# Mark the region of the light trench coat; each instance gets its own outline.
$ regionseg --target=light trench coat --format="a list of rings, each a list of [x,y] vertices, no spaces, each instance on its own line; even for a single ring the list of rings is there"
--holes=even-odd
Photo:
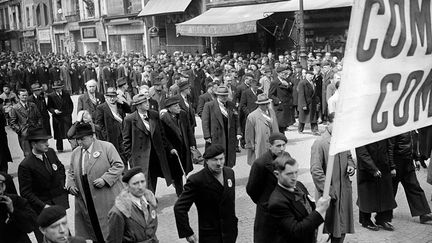
[[[271,108],[268,109],[271,119],[270,123],[263,117],[263,112],[259,107],[249,114],[246,121],[245,136],[245,148],[248,149],[247,160],[248,164],[251,165],[258,158],[263,154],[267,152],[270,146],[269,141],[270,135],[274,132],[279,132],[278,123],[275,112]]]

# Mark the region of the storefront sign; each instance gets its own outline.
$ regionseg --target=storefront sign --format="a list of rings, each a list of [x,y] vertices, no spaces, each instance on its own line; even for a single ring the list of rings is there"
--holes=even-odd
[[[431,1],[405,0],[359,0],[353,5],[347,43],[339,98],[330,149],[331,154],[347,150],[432,124],[432,48]]]
[[[23,37],[34,37],[35,35],[35,34],[34,30],[30,30],[32,31],[27,31],[23,32]]]
[[[96,38],[96,27],[86,27],[82,28],[82,37],[85,38]]]
[[[210,25],[176,25],[177,33],[186,35],[191,36],[232,36],[252,33],[256,33],[256,21],[250,21],[246,22],[232,24]]]
[[[50,42],[51,40],[51,34],[50,29],[41,29],[43,30],[38,30],[38,37],[39,41],[44,42]]]
[[[120,35],[139,34],[143,34],[144,32],[144,25],[140,24],[142,25],[120,25],[108,26],[108,34],[111,35]]]

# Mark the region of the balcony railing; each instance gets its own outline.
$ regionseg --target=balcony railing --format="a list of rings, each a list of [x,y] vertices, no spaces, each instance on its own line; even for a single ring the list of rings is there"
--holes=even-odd
[[[66,21],[69,22],[75,22],[80,21],[80,15],[79,11],[73,11],[71,12],[67,12],[65,15]]]

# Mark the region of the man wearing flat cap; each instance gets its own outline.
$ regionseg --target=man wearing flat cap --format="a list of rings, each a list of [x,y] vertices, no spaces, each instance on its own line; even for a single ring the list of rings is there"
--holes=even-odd
[[[120,156],[114,146],[109,142],[97,140],[94,136],[94,133],[91,124],[85,123],[79,123],[76,127],[76,131],[74,136],[79,146],[72,152],[70,164],[70,169],[68,170],[67,187],[70,193],[75,196],[75,227],[76,235],[88,239],[99,242],[104,242],[108,234],[108,213],[114,204],[114,200],[123,188],[120,178],[124,169],[124,165]]]
[[[189,177],[185,185],[184,190],[174,206],[174,211],[179,238],[186,238],[187,242],[202,243],[232,243],[236,242],[238,231],[237,226],[238,220],[235,213],[235,179],[234,172],[231,168],[224,166],[225,158],[224,151],[224,147],[219,144],[213,144],[207,147],[203,156],[205,160],[205,164],[203,169]],[[197,237],[190,226],[188,218],[188,212],[194,202],[198,212],[199,232]]]
[[[66,209],[60,206],[51,206],[53,207],[45,208],[37,218],[37,222],[39,229],[43,235],[43,243],[84,243],[87,241],[83,238],[77,237],[71,237],[70,234],[68,222],[66,213]]]
[[[285,129],[295,123],[294,104],[293,100],[294,84],[291,77],[290,78],[291,70],[285,66],[281,66],[276,69],[277,74],[277,78],[273,80],[271,84],[269,93],[269,97],[273,99],[273,106],[276,114],[280,132],[283,133],[287,130]]]
[[[179,107],[179,99],[176,97],[171,97],[166,100],[165,105],[167,111],[161,115],[161,120],[165,133],[167,139],[166,140],[177,152],[177,154],[172,154],[168,156],[170,163],[171,172],[177,196],[180,196],[183,190],[183,175],[187,175],[193,168],[191,153],[191,149],[196,148],[196,141],[186,113]]]
[[[147,189],[147,180],[141,167],[134,167],[128,171],[123,175],[122,180],[126,186],[116,199],[113,208],[108,212],[108,217],[109,232],[106,243],[135,242],[140,242],[155,243],[159,242],[156,236],[156,234],[158,223],[156,210],[157,206],[156,198],[152,192]]]
[[[49,148],[48,139],[53,138],[45,132],[43,128],[32,128],[34,129],[29,129],[27,139],[32,148],[30,153],[20,164],[18,168],[18,176],[20,195],[28,200],[31,206],[36,213],[39,215],[43,208],[55,205],[60,205],[66,208],[69,208],[68,193],[65,189],[65,182],[66,178],[65,173],[65,168],[53,149]],[[42,239],[42,236],[40,232],[36,230],[35,235],[40,243]]]
[[[202,118],[202,126],[204,138],[208,147],[211,144],[219,144],[223,146],[225,151],[225,165],[231,168],[235,165],[236,159],[236,145],[238,144],[238,140],[242,138],[238,117],[238,113],[234,103],[228,100],[228,88],[225,86],[219,86],[215,93],[218,99],[205,103]]]
[[[271,242],[275,242],[276,232],[275,227],[276,221],[270,214],[268,210],[268,201],[270,196],[277,184],[277,179],[273,172],[273,167],[272,163],[274,159],[284,153],[287,141],[287,139],[285,135],[276,131],[270,135],[269,140],[270,146],[266,152],[253,162],[250,172],[248,182],[246,186],[246,191],[252,200],[256,205],[256,211],[254,225],[254,243]]]
[[[7,174],[0,172],[0,234],[2,243],[29,243],[31,242],[27,234],[33,231],[36,224],[36,218],[37,216],[30,206],[27,200],[22,197],[15,194],[8,194],[7,191],[8,190],[7,185]]]
[[[299,121],[298,132],[302,134],[306,123],[311,123],[311,131],[313,135],[320,136],[318,129],[318,125],[317,123],[318,117],[319,99],[318,95],[319,89],[318,91],[313,81],[314,75],[312,71],[306,71],[306,78],[299,83],[298,88],[298,101],[299,117]]]
[[[157,111],[150,110],[149,96],[145,94],[138,94],[133,97],[133,105],[136,109],[136,111],[126,116],[124,120],[123,133],[123,142],[126,159],[131,167],[140,166],[143,170],[148,181],[149,189],[154,193],[156,189],[157,179],[159,177],[165,178],[167,186],[171,185],[172,179],[167,157],[167,152],[173,154],[178,152],[166,141],[166,136]]]

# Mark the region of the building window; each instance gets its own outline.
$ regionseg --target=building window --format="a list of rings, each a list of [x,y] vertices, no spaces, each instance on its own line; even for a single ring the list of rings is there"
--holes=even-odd
[[[41,26],[42,25],[41,20],[41,11],[40,7],[41,9],[40,3],[38,6],[37,4],[36,11],[36,24],[37,26]]]
[[[44,26],[50,25],[49,24],[48,9],[47,5],[45,3],[41,4],[43,5],[44,19]]]
[[[83,1],[85,5],[86,16],[89,18],[94,17],[95,17],[95,10],[94,1],[92,0],[83,0]]]
[[[84,27],[86,28],[82,28],[82,37],[85,38],[96,38],[96,28],[94,27]]]
[[[1,27],[0,29],[5,29],[5,24],[3,11],[5,10],[1,9],[0,10],[0,27]]]
[[[124,7],[124,11],[127,15],[128,14],[132,13],[132,0],[123,0]]]
[[[30,22],[31,24],[30,17],[30,11],[29,7],[26,7],[26,26],[29,27],[30,27]]]

